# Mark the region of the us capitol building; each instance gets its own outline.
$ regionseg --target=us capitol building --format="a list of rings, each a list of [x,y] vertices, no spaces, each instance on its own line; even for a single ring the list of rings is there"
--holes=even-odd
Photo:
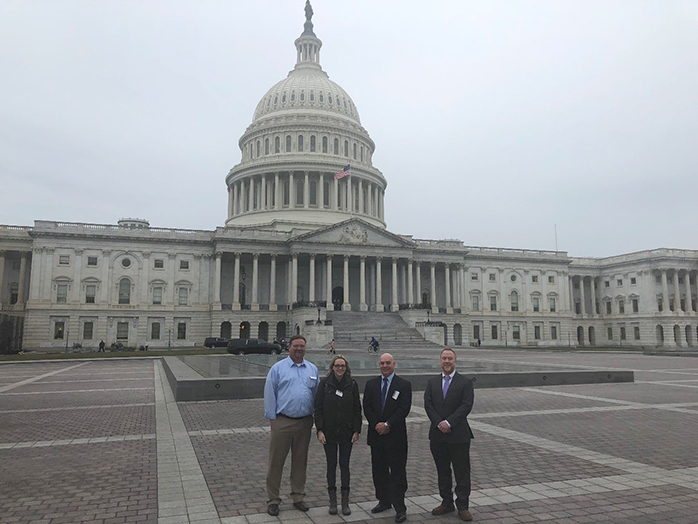
[[[34,227],[0,226],[0,349],[67,347],[75,342],[95,348],[100,340],[153,348],[200,346],[206,336],[274,339],[302,332],[312,348],[326,345],[335,337],[340,345],[361,346],[374,334],[397,348],[408,341],[463,346],[651,346],[682,348],[698,345],[697,251],[657,249],[599,259],[570,257],[566,252],[471,247],[458,240],[424,240],[388,232],[384,218],[385,177],[372,163],[375,144],[363,126],[352,98],[324,72],[319,62],[322,43],[313,32],[312,9],[307,2],[304,31],[296,41],[296,66],[260,99],[251,123],[240,139],[241,161],[227,174],[228,210],[226,224],[211,231],[152,228],[146,220],[124,219],[115,225],[35,221]],[[337,175],[350,164],[349,176]]]

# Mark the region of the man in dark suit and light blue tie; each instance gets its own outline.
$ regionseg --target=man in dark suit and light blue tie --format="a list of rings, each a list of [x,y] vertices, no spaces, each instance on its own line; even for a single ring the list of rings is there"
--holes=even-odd
[[[472,380],[456,372],[456,355],[452,349],[443,349],[440,358],[442,373],[428,381],[424,396],[425,409],[431,423],[429,434],[431,452],[436,464],[439,490],[443,502],[431,511],[433,515],[441,515],[458,510],[459,519],[471,522],[472,516],[469,510],[469,498],[471,490],[469,449],[473,435],[467,419],[474,403],[474,389]],[[451,467],[456,481],[455,493],[456,499],[454,507],[452,486]]]
[[[391,354],[385,353],[380,356],[380,366],[381,376],[368,380],[365,387],[363,403],[365,415],[368,421],[368,444],[371,448],[372,472],[376,496],[378,503],[370,512],[379,513],[394,507],[396,512],[395,522],[400,523],[406,521],[406,508],[404,500],[407,487],[406,469],[408,446],[405,420],[411,409],[412,393],[411,383],[395,374],[395,362]]]

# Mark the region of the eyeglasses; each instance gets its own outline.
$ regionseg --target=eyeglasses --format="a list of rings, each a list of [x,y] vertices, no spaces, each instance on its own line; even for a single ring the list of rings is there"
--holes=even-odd
[[[337,368],[346,368],[346,365],[341,365],[335,364],[334,367]]]

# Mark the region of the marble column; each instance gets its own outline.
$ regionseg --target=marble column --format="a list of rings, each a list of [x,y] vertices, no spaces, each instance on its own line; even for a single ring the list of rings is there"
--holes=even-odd
[[[25,301],[26,289],[26,275],[28,259],[28,252],[22,252],[20,262],[20,270],[18,286],[18,297],[17,304],[23,305]],[[79,277],[76,283],[79,287]],[[2,289],[0,284],[0,289]]]
[[[343,262],[343,277],[344,297],[344,301],[342,305],[342,311],[351,311],[351,306],[349,292],[349,255],[344,255]]]
[[[274,172],[274,204],[273,209],[277,210],[282,208],[282,197],[281,192],[280,177],[279,172]]]
[[[255,181],[253,177],[250,177],[249,182],[249,205],[248,210],[252,212],[255,208],[254,191],[255,185]]]
[[[239,251],[234,254],[234,270],[233,297],[232,310],[241,310],[241,305],[239,300],[240,292],[239,294],[240,286],[240,264],[242,255]],[[220,286],[216,289],[220,290]]]
[[[268,208],[267,203],[267,183],[266,174],[261,175],[261,197],[260,208],[261,210],[265,210]]]
[[[686,312],[690,313],[693,312],[692,301],[692,294],[690,284],[690,270],[685,270],[684,282],[685,292]]]
[[[592,276],[590,280],[591,282],[590,286],[591,298],[591,312],[592,316],[595,316],[597,312],[596,309],[596,292],[595,285],[596,279]]]
[[[333,309],[332,298],[332,262],[333,256],[328,254],[327,258],[326,269],[326,307],[329,311]]]
[[[252,291],[251,306],[251,310],[255,311],[259,311],[258,292],[259,270],[259,253],[253,253],[252,280]]]
[[[213,295],[214,309],[220,309],[221,299],[221,283],[222,261],[222,252],[216,252],[215,255],[214,284],[213,282]]]
[[[435,262],[430,262],[430,279],[431,301],[431,309],[432,313],[438,313],[438,308],[436,300],[436,281],[435,272],[436,266]]]
[[[662,292],[663,314],[670,314],[669,303],[668,283],[667,278],[667,269],[661,269],[661,276]]]
[[[296,196],[297,194],[296,189],[294,186],[294,175],[293,171],[289,171],[289,208],[296,208]],[[295,296],[295,290],[294,293]]]
[[[310,254],[309,265],[309,302],[316,302],[315,282],[316,262],[316,254]]]
[[[376,257],[376,301],[375,310],[378,312],[382,312],[385,310],[382,299],[382,257]]]
[[[291,293],[291,304],[298,302],[298,254],[292,254]]]
[[[444,264],[445,284],[445,290],[446,312],[449,313],[453,313],[452,305],[451,300],[451,293],[450,270],[450,264],[446,263]]]
[[[310,195],[309,184],[309,172],[305,170],[304,175],[304,179],[303,198],[304,202],[303,203],[303,207],[307,209],[309,206]]]
[[[269,295],[270,299],[269,310],[272,311],[277,311],[276,296],[276,271],[277,255],[271,255],[270,268],[270,288]]]
[[[358,200],[359,198],[358,207],[358,211],[361,215],[362,214],[364,213],[364,209],[363,188],[363,183],[362,179],[359,179],[358,184]]]
[[[366,281],[365,266],[366,256],[362,255],[360,258],[360,303],[359,305],[360,311],[369,311],[366,303]]]
[[[586,314],[585,300],[584,279],[584,277],[580,275],[579,277],[580,285],[580,292],[581,308],[580,310],[582,315]]]
[[[398,286],[397,263],[398,262],[397,258],[392,258],[392,300],[390,309],[394,312],[399,311],[398,294]]]
[[[421,262],[417,260],[416,265],[416,303],[421,304],[422,302],[421,278]]]
[[[232,212],[231,216],[236,216],[238,213],[238,187],[237,183],[233,183],[232,186]]]
[[[674,311],[678,312],[681,311],[681,302],[680,304],[681,293],[679,285],[679,279],[678,270],[674,270],[673,276],[674,300]]]
[[[407,289],[408,295],[407,300],[408,304],[413,305],[414,303],[414,288],[413,265],[413,260],[408,258],[407,271],[408,275],[407,279],[408,283]]]

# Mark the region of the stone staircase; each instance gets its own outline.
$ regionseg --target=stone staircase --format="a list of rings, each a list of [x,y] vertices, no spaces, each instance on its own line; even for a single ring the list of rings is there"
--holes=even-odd
[[[379,342],[381,352],[398,349],[413,349],[436,348],[443,347],[426,340],[416,329],[409,327],[398,313],[386,312],[357,312],[327,311],[327,319],[331,319],[334,327],[334,335],[337,348],[366,349],[371,338],[375,336]]]

